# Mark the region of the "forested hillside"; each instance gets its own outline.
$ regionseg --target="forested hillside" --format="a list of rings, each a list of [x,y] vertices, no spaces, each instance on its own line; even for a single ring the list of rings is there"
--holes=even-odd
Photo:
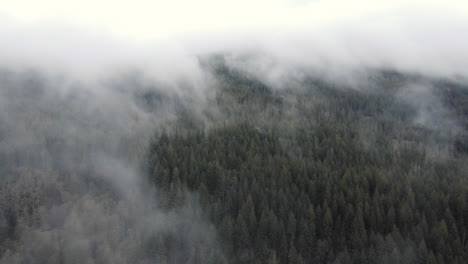
[[[414,264],[468,264],[468,69],[468,0],[255,0],[99,0],[9,0],[0,3],[0,264]]]
[[[350,74],[348,78],[303,71],[300,78],[285,78],[280,84],[227,63],[225,56],[217,55],[201,59],[200,66],[208,81],[202,91],[188,83],[177,84],[177,89],[145,78],[142,73],[133,72],[92,85],[49,76],[38,71],[0,70],[0,184],[0,263],[332,263],[464,263],[468,255],[468,87],[461,81],[379,69]]]
[[[184,203],[189,193],[197,193],[204,212],[214,224],[220,237],[223,251],[230,263],[464,263],[468,255],[467,239],[468,223],[468,163],[466,134],[468,126],[468,88],[452,82],[390,72],[377,72],[359,86],[352,87],[310,77],[300,89],[272,89],[258,80],[225,68],[217,68],[216,73],[221,81],[215,102],[225,118],[217,122],[210,128],[187,126],[187,122],[180,122],[173,131],[156,135],[149,152],[148,171],[150,179],[161,188],[159,196],[165,208],[176,208]]]

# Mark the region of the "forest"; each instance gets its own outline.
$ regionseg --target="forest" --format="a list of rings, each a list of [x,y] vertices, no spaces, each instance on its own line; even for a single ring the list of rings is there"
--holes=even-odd
[[[463,263],[467,256],[468,178],[466,129],[468,124],[468,91],[465,87],[441,80],[426,80],[420,76],[403,75],[393,72],[382,72],[375,74],[367,92],[311,79],[306,82],[302,90],[272,90],[258,81],[225,69],[217,69],[223,84],[216,95],[216,101],[227,118],[209,130],[202,128],[186,128],[183,123],[171,133],[164,132],[154,139],[149,151],[148,172],[150,179],[161,188],[160,198],[167,209],[182,205],[188,192],[197,192],[204,212],[216,227],[227,259],[230,263]],[[418,107],[396,96],[414,82],[432,86],[440,102]],[[416,122],[421,111],[428,111],[431,120]],[[448,112],[456,114],[459,130],[449,119]]]
[[[92,90],[81,89],[68,93],[56,88],[66,85],[60,80],[50,79],[35,71],[21,72],[1,71],[3,112],[0,116],[0,155],[2,179],[0,187],[0,263],[441,263],[464,263],[468,255],[468,89],[464,82],[384,69],[369,70],[366,74],[356,75],[354,82],[309,73],[299,81],[277,86],[238,68],[229,67],[222,56],[214,56],[200,62],[215,82],[202,101],[196,95],[178,94],[148,81],[135,74],[110,81],[104,97],[119,104],[103,104],[104,100],[94,100]]]
[[[468,33],[468,0],[150,0],[9,0],[0,3],[0,264],[468,264]]]

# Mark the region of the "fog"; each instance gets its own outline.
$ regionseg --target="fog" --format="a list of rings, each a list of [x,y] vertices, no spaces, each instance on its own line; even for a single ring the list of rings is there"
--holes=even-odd
[[[298,88],[311,76],[365,91],[372,84],[368,78],[376,70],[382,69],[466,82],[468,75],[468,10],[462,1],[436,1],[426,5],[421,1],[393,4],[387,1],[380,7],[367,1],[356,1],[355,6],[344,1],[274,2],[269,8],[266,0],[250,8],[248,3],[232,4],[233,12],[248,11],[245,20],[233,15],[216,24],[228,10],[211,1],[203,1],[199,6],[182,2],[169,8],[172,13],[192,6],[197,16],[184,11],[176,16],[179,22],[166,18],[138,20],[132,24],[116,24],[117,19],[104,14],[112,5],[97,6],[86,21],[84,11],[94,7],[92,3],[85,2],[79,16],[67,16],[73,12],[61,5],[64,16],[56,16],[43,8],[37,13],[26,12],[25,2],[7,5],[0,13],[0,155],[5,168],[2,172],[1,205],[16,204],[11,214],[23,216],[24,222],[18,223],[20,233],[11,235],[19,241],[10,241],[5,252],[0,252],[1,263],[117,263],[184,262],[196,255],[189,250],[195,248],[212,257],[204,263],[223,261],[222,246],[218,242],[216,231],[201,211],[196,193],[189,193],[185,203],[170,211],[159,204],[158,188],[147,183],[144,161],[149,142],[164,130],[173,128],[182,114],[188,112],[209,128],[212,118],[222,119],[217,110],[210,105],[217,83],[207,64],[211,55],[222,54],[227,67],[256,78],[274,89]],[[419,82],[400,92],[397,97],[419,110],[414,122],[431,129],[460,129],[455,118],[440,103],[431,86]],[[176,242],[168,260],[156,251],[152,256],[142,252],[143,248],[158,245],[163,236],[169,234]],[[145,106],[144,95],[151,91],[161,96],[157,105]],[[22,201],[35,201],[38,212],[30,213]],[[108,11],[118,17],[131,4],[114,7],[118,11]],[[123,16],[127,22],[139,15]],[[0,219],[0,227],[7,221],[8,215]],[[204,13],[208,16],[203,22],[197,21]],[[219,8],[206,12],[212,3]],[[102,16],[102,21],[91,22]]]
[[[466,31],[468,27],[468,7],[461,1],[383,1],[379,4],[362,1],[334,1],[312,1],[305,3],[284,3],[275,0],[269,6],[265,3],[250,6],[242,1],[235,5],[225,0],[226,8],[221,8],[207,0],[194,5],[184,1],[170,6],[156,4],[132,3],[113,6],[94,6],[86,1],[80,4],[88,13],[89,19],[112,14],[123,21],[120,25],[110,18],[108,22],[96,20],[96,24],[84,23],[78,15],[67,17],[66,9],[59,9],[63,4],[58,5],[57,9],[66,13],[61,16],[43,11],[38,11],[42,16],[34,20],[20,7],[6,7],[0,28],[2,39],[0,56],[2,64],[26,67],[35,66],[56,71],[67,71],[74,73],[101,75],[131,67],[143,68],[158,78],[176,79],[178,74],[197,75],[197,56],[217,52],[231,52],[235,57],[247,54],[261,54],[250,60],[242,60],[249,65],[239,65],[256,73],[279,79],[299,67],[327,71],[334,70],[340,72],[344,70],[383,67],[442,76],[465,76],[468,57]],[[257,11],[256,19],[249,17],[226,17],[222,21],[212,14],[225,14],[230,6],[233,13],[240,11],[247,13]],[[144,21],[136,18],[139,13],[123,12],[131,6],[153,10],[147,12],[154,15]],[[159,34],[176,22],[186,25],[185,30],[174,30],[169,34]],[[156,16],[166,8],[169,12],[174,11],[174,18],[165,20]],[[148,33],[137,32],[143,25],[153,29]],[[192,14],[182,17],[185,8],[193,8]],[[212,29],[204,24],[219,24],[218,29]],[[207,14],[207,21],[201,23],[198,18]],[[193,29],[187,24],[201,24]]]

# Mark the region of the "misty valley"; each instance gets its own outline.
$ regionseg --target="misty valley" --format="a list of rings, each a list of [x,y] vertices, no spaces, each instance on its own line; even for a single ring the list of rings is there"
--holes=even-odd
[[[94,81],[33,69],[0,69],[0,263],[337,263],[465,263],[468,256],[468,87],[465,80],[381,68],[347,70],[339,74],[325,74],[319,70],[295,69],[280,78],[268,78],[246,66],[257,58],[251,54],[237,57],[226,53],[197,57],[201,77],[166,81],[156,80],[147,72],[131,69]]]

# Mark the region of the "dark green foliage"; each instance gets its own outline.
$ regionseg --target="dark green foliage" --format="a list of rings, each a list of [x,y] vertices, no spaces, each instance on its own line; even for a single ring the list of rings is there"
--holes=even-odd
[[[62,93],[51,90],[41,76],[33,72],[9,81],[8,74],[0,72],[5,105],[0,120],[0,262],[9,263],[387,263],[464,263],[468,257],[468,155],[468,88],[458,83],[436,80],[388,71],[353,78],[354,83],[319,78],[285,81],[290,87],[268,87],[268,82],[240,70],[229,69],[221,57],[211,62],[217,85],[206,89],[207,95],[193,94],[188,83],[178,93],[135,78],[125,81],[116,79],[117,98],[129,98],[128,108],[88,106],[92,93],[72,93],[64,99]],[[148,147],[148,128],[158,123],[155,137]],[[147,175],[156,188],[144,180],[132,178]]]
[[[198,192],[203,208],[215,225],[222,239],[224,250],[231,263],[461,263],[468,257],[467,242],[468,193],[467,158],[462,140],[447,141],[442,130],[429,128],[412,122],[417,112],[412,105],[395,99],[394,92],[400,87],[367,93],[353,90],[312,85],[303,91],[288,91],[261,93],[250,91],[260,98],[251,105],[243,100],[226,104],[226,97],[238,98],[237,90],[227,89],[219,91],[218,98],[228,115],[228,123],[206,132],[198,130],[182,134],[164,134],[151,145],[150,178],[169,196],[179,187]],[[266,104],[256,112],[250,112],[252,107],[257,107],[259,100]],[[241,113],[235,117],[230,116],[234,112]],[[463,122],[467,116],[459,115]],[[250,117],[242,118],[242,112]]]

